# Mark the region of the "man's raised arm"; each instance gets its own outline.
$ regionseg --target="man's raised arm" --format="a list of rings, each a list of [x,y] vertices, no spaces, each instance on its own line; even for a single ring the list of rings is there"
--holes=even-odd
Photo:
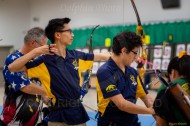
[[[51,54],[56,53],[57,49],[55,48],[55,44],[51,44],[49,47],[49,45],[45,45],[34,49],[28,53],[21,57],[15,60],[13,63],[9,64],[9,66],[8,67],[11,72],[15,72],[24,71],[26,70],[25,64],[31,60],[32,59],[43,54]]]

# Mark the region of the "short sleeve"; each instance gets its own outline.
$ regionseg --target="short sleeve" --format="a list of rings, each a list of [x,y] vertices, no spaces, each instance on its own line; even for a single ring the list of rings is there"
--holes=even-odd
[[[120,94],[120,92],[117,88],[117,84],[115,79],[114,72],[113,72],[110,70],[106,70],[102,68],[102,69],[100,68],[97,73],[97,83],[99,86],[104,98],[107,98]]]
[[[42,63],[43,63],[44,59],[44,56],[46,55],[41,55],[43,56],[40,56],[36,58],[35,59],[30,61],[25,65],[27,69],[28,69],[38,66]]]
[[[5,65],[3,71],[4,78],[9,82],[10,86],[9,88],[12,88],[15,92],[19,90],[25,86],[30,84],[31,83],[29,78],[26,76],[25,72],[10,72],[8,68],[9,63],[10,64],[18,58],[21,56],[19,55],[14,53],[14,54],[9,55],[6,60],[5,63]]]
[[[80,72],[84,72],[84,71],[92,68],[93,64],[94,54],[84,53],[85,52],[76,51],[78,63],[79,63],[79,70]]]
[[[78,59],[84,60],[87,61],[93,61],[94,59],[94,54],[86,53],[78,51],[75,51],[77,55]]]

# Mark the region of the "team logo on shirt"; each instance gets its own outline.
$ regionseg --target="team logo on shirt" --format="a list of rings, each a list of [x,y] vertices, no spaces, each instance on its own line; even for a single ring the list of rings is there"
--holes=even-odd
[[[182,87],[189,95],[190,93],[190,87],[188,83],[186,83],[182,85]]]
[[[77,59],[75,59],[72,64],[74,65],[74,69],[77,70],[78,70],[78,64],[76,60]]]
[[[137,83],[134,76],[132,75],[130,75],[130,80],[131,78],[132,83],[134,86],[138,84]]]
[[[110,85],[106,88],[106,92],[111,92],[115,90],[117,90],[115,85],[112,84]]]

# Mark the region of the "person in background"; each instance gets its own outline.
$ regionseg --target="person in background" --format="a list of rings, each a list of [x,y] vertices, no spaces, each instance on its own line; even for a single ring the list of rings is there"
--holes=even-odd
[[[190,95],[190,57],[187,53],[186,51],[181,51],[178,57],[174,57],[170,62],[167,69],[168,77],[171,82],[175,84],[176,83],[180,85],[184,90],[186,92]],[[189,126],[190,124],[189,120],[185,117],[185,115],[181,112],[179,108],[174,102],[169,99],[167,99],[169,105],[167,105],[170,108],[163,107],[165,108],[158,108],[160,112],[161,113],[166,114],[166,112],[169,111],[165,109],[169,109],[170,111],[171,112],[166,115],[160,115],[156,116],[157,126],[162,126],[175,125],[187,125]],[[157,93],[157,98],[159,99],[162,94],[164,94],[167,88],[166,86],[162,85],[159,89]],[[174,120],[168,120],[169,118]],[[160,100],[158,101],[162,100],[161,98]],[[163,118],[166,117],[168,118]],[[166,102],[164,103],[166,104]]]
[[[4,99],[3,108],[0,119],[0,125],[17,125],[22,126],[26,125],[31,126],[36,124],[38,120],[39,112],[42,106],[42,102],[41,97],[42,97],[46,103],[46,101],[48,97],[45,91],[41,86],[41,82],[38,78],[34,78],[31,76],[26,76],[31,73],[26,71],[18,72],[12,72],[8,69],[9,65],[15,61],[17,59],[21,57],[38,47],[45,44],[47,40],[45,33],[43,29],[38,27],[34,27],[28,31],[27,32],[24,38],[24,45],[18,50],[7,56],[4,67],[3,72],[5,83]]]
[[[48,116],[49,118],[48,126],[66,126],[70,125],[79,126],[85,126],[89,118],[82,104],[80,99],[81,93],[80,81],[81,73],[86,70],[92,68],[93,61],[108,60],[109,56],[108,54],[94,54],[84,53],[79,51],[73,50],[67,50],[66,47],[72,44],[73,39],[74,35],[69,24],[70,20],[69,18],[57,18],[49,21],[48,25],[46,26],[45,31],[46,35],[51,42],[56,45],[57,52],[52,55],[43,55],[37,58],[32,61],[29,61],[33,58],[36,57],[36,53],[43,53],[39,47],[37,51],[32,51],[23,57],[20,58],[10,65],[9,68],[12,71],[23,71],[27,70],[29,71],[33,71],[33,76],[39,77],[45,89],[48,94],[48,97],[52,99],[52,104],[53,104],[50,108],[50,112]]]
[[[136,70],[130,66],[137,56],[139,48],[142,46],[142,42],[139,36],[132,32],[128,31],[123,31],[114,37],[113,41],[113,45],[112,47],[113,53],[110,59],[98,69],[97,76],[97,82],[96,84],[98,96],[98,110],[100,115],[98,119],[98,126],[140,126],[140,123],[138,122],[138,118],[137,114],[154,114],[154,111],[152,107],[153,103],[153,98],[149,95]],[[140,98],[144,102],[147,107],[144,107],[136,105],[137,98]]]

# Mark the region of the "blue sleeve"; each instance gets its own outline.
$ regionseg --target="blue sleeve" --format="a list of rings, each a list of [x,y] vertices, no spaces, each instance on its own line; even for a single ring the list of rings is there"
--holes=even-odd
[[[5,65],[3,71],[3,75],[7,82],[8,81],[10,85],[10,88],[14,88],[13,89],[15,92],[19,90],[25,86],[30,84],[31,83],[29,78],[28,78],[24,72],[10,72],[8,68],[9,63],[10,64],[18,58],[21,56],[14,54],[12,54],[8,56],[5,62]]]
[[[27,69],[29,69],[37,66],[41,64],[42,62],[43,64],[44,58],[45,55],[41,55],[43,56],[40,56],[36,58],[35,59],[30,61],[25,65]]]
[[[117,88],[117,84],[115,79],[116,79],[113,72],[109,70],[107,70],[101,67],[98,71],[97,74],[97,76],[98,84],[100,88],[104,98],[108,98],[116,95],[121,94],[119,90]]]
[[[77,55],[78,59],[85,60],[93,61],[94,59],[94,54],[86,53],[78,51],[75,50],[75,51]]]

